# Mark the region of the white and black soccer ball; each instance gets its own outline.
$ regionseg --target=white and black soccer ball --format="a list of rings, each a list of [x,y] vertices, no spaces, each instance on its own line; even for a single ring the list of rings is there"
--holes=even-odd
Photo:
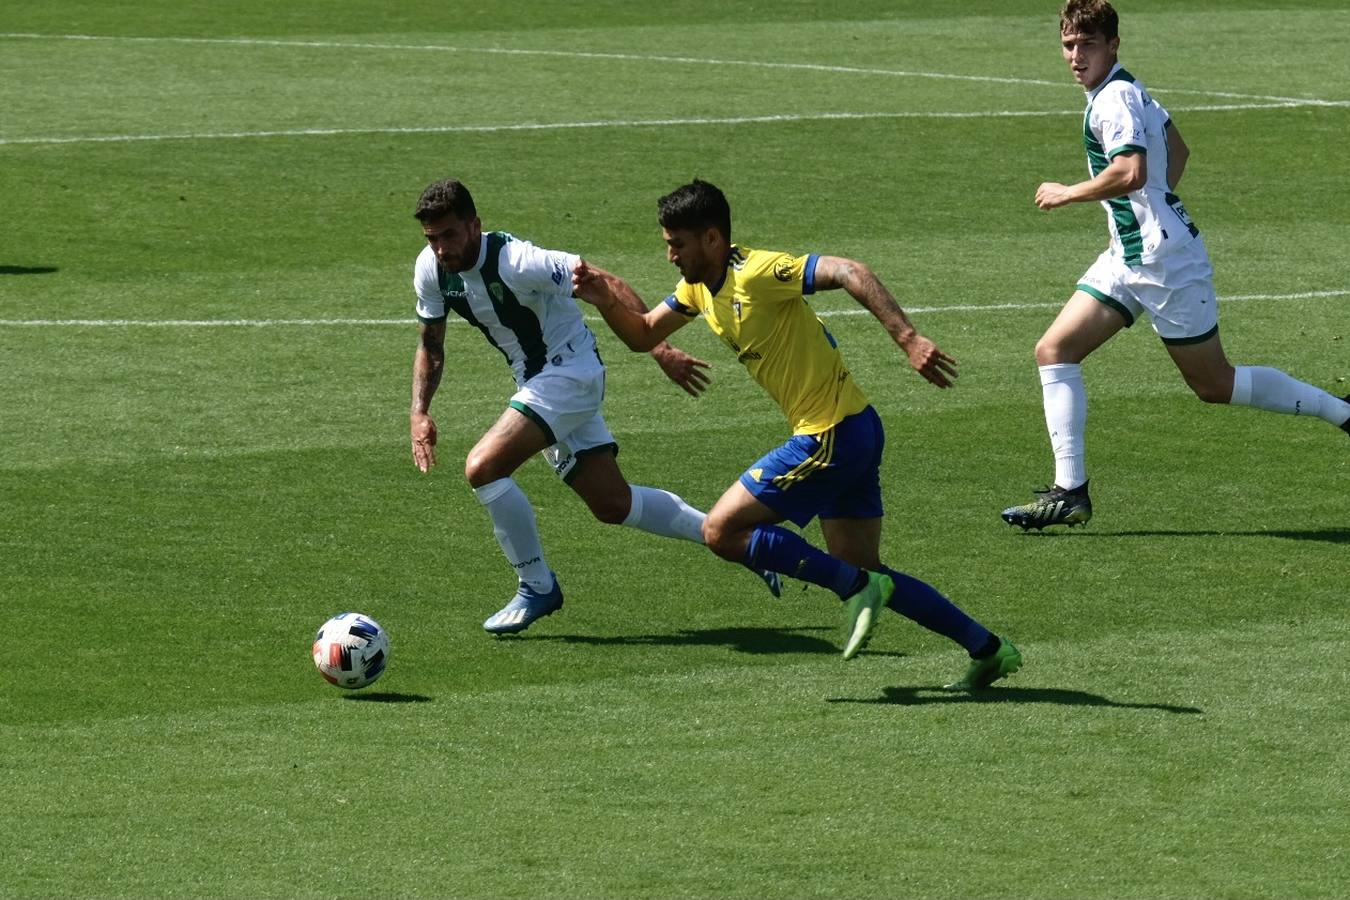
[[[321,626],[315,638],[312,649],[313,661],[320,674],[329,682],[341,688],[354,689],[365,687],[378,679],[387,666],[390,656],[390,646],[387,634],[375,620],[360,613],[345,612],[332,617]]]

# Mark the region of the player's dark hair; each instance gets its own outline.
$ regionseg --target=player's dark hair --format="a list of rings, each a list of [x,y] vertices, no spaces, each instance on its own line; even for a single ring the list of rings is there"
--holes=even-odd
[[[671,230],[685,230],[698,231],[716,227],[729,244],[731,237],[731,214],[728,201],[720,189],[708,182],[697,179],[660,198],[658,202],[658,220],[662,227]]]
[[[465,222],[477,216],[475,204],[467,187],[456,179],[446,179],[432,183],[426,188],[420,197],[413,216],[421,222],[436,221],[451,213]]]
[[[1107,0],[1067,0],[1061,12],[1061,34],[1076,33],[1085,35],[1092,34],[1102,34],[1108,41],[1118,36],[1119,19],[1117,13]]]

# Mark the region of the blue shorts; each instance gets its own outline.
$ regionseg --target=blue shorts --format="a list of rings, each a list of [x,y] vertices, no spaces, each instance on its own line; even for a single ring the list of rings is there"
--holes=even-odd
[[[879,470],[885,440],[882,422],[872,406],[846,418],[828,431],[815,435],[796,435],[758,460],[740,476],[740,483],[757,499],[783,518],[802,528],[817,516],[823,519],[852,518],[876,518],[883,515]]]

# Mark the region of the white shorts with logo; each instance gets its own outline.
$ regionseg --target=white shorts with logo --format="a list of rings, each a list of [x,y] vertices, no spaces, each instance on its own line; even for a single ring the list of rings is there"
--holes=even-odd
[[[1213,283],[1213,272],[1205,245],[1199,236],[1186,245],[1151,263],[1130,267],[1109,250],[1103,252],[1079,281],[1077,288],[1110,306],[1125,318],[1128,328],[1141,313],[1147,311],[1154,330],[1166,344],[1200,343],[1217,333],[1217,299]]]
[[[600,413],[605,391],[605,368],[596,354],[584,352],[555,364],[551,362],[522,386],[510,399],[509,405],[539,425],[555,442],[542,453],[558,475],[569,482],[579,456],[592,451],[617,452],[617,444]]]

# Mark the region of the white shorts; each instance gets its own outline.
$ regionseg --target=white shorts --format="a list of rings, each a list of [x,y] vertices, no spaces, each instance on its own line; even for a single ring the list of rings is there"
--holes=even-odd
[[[605,368],[594,354],[582,353],[557,365],[550,364],[529,380],[512,396],[509,405],[539,425],[554,443],[542,453],[558,475],[569,482],[579,456],[592,451],[617,452],[617,445],[600,412],[605,390]]]
[[[1103,252],[1079,281],[1077,288],[1119,312],[1130,327],[1141,312],[1147,311],[1154,329],[1164,343],[1177,344],[1200,343],[1217,333],[1217,299],[1213,284],[1213,271],[1203,240],[1198,237],[1154,263],[1128,267],[1108,250]]]

